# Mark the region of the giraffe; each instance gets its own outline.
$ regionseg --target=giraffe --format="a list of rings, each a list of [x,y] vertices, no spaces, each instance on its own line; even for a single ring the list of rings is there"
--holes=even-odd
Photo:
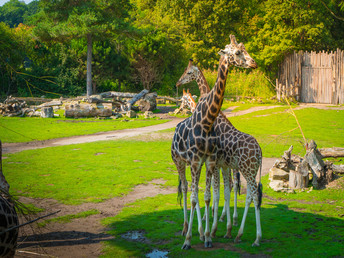
[[[198,194],[198,186],[202,164],[205,163],[206,167],[206,186],[204,195],[206,223],[204,236],[205,248],[212,247],[211,235],[214,235],[217,228],[217,214],[219,197],[218,186],[214,184],[214,197],[215,201],[214,214],[214,219],[212,227],[212,233],[210,233],[209,220],[209,206],[211,194],[210,191],[211,177],[214,177],[214,183],[219,182],[219,173],[216,167],[218,152],[218,138],[215,131],[216,123],[216,118],[219,114],[223,99],[228,71],[229,62],[235,62],[238,66],[255,68],[257,66],[253,59],[246,59],[242,51],[240,50],[241,46],[237,44],[234,35],[231,35],[231,44],[226,46],[224,50],[218,51],[221,56],[219,66],[217,80],[213,89],[207,94],[201,97],[194,112],[190,117],[179,123],[176,127],[171,148],[171,155],[179,174],[180,184],[179,193],[183,192],[184,210],[184,224],[183,235],[186,231],[186,237],[182,249],[191,249],[192,225],[195,209],[199,209]],[[187,182],[185,176],[185,168],[186,164],[190,165],[192,182],[191,183],[191,202],[190,223],[187,222],[186,198],[187,192]]]
[[[257,247],[261,238],[261,234],[260,215],[259,211],[261,200],[261,188],[257,188],[256,181],[257,172],[260,167],[261,170],[262,154],[261,149],[255,138],[236,129],[221,111],[220,112],[216,120],[215,130],[219,138],[219,153],[221,153],[218,160],[219,167],[222,168],[224,180],[231,180],[230,169],[240,170],[242,174],[247,181],[247,186],[248,190],[247,195],[244,215],[242,223],[235,241],[239,242],[243,232],[248,208],[252,200],[254,201],[256,212],[257,236],[256,240],[253,245]],[[184,84],[195,80],[198,84],[201,94],[211,91],[201,70],[190,60],[187,68],[177,84],[178,85]],[[224,237],[230,237],[232,227],[229,214],[229,200],[230,188],[228,189],[230,182],[224,182],[225,186],[225,203],[221,218],[227,214],[227,233]],[[240,177],[234,175],[234,191],[235,195],[234,202],[233,224],[236,224],[238,216],[237,213],[237,191],[239,188],[239,183]],[[249,59],[249,55],[242,44],[242,49],[246,58]]]
[[[178,82],[178,86],[188,83],[194,80],[196,80],[200,83],[198,84],[201,95],[205,94],[204,89],[208,89],[208,93],[210,90],[208,84],[202,72],[198,67],[193,65],[193,60],[190,58],[189,63],[187,70],[189,72],[183,74]],[[231,192],[234,183],[234,212],[233,223],[234,226],[237,226],[237,196],[238,190],[240,192],[240,173],[235,170],[233,174],[233,182],[230,174],[226,173],[226,171],[222,169],[224,182],[225,192]],[[188,99],[188,101],[183,101],[183,108],[186,104],[193,113],[194,110],[196,105],[197,105],[191,94],[188,90],[187,94],[183,88],[183,98],[185,95]],[[225,202],[222,213],[219,221],[223,221],[223,220],[226,215],[226,204],[229,205],[229,201]],[[224,237],[229,238],[228,230],[227,233]],[[220,111],[219,115],[226,116]],[[202,219],[205,220],[205,215]],[[197,208],[195,212],[198,212]],[[199,224],[202,222],[198,222]]]
[[[2,172],[2,153],[1,140],[0,142],[0,257],[13,257],[15,253],[16,245],[17,247],[17,241],[19,229],[17,227],[19,223],[17,214],[15,208],[14,204],[11,199],[9,193],[8,195],[9,189],[9,185],[4,176]],[[13,228],[15,228],[8,231],[6,230]]]
[[[185,107],[191,108],[189,109],[191,110],[189,111],[194,112],[195,109],[197,104],[194,99],[190,92],[189,93],[189,88],[186,93],[184,88],[183,90],[183,95],[181,99],[182,99],[182,103],[180,107],[180,109],[181,109]]]

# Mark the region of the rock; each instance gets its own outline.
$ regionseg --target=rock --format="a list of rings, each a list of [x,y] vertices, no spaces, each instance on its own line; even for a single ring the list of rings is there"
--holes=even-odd
[[[136,118],[137,116],[135,111],[131,110],[129,112],[128,110],[125,114],[127,117],[132,118]]]
[[[41,117],[44,118],[53,118],[54,116],[53,107],[43,107],[41,110]]]
[[[155,117],[153,112],[151,111],[145,111],[144,116],[146,119],[149,118],[154,118]]]
[[[281,180],[274,180],[270,182],[269,185],[273,190],[278,192],[284,190],[282,189],[286,189],[284,187],[284,182]]]
[[[270,169],[269,175],[269,179],[272,180],[279,180],[288,181],[289,179],[289,173],[284,170],[274,167]]]
[[[150,103],[150,109],[147,111],[152,111],[156,109],[157,105],[157,100],[156,102],[157,94],[158,93],[152,92],[154,93],[149,93],[144,96],[144,99]]]

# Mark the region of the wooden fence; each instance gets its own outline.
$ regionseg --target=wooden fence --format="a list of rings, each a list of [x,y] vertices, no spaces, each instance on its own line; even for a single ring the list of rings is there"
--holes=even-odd
[[[319,103],[340,104],[344,104],[344,51],[338,49],[334,52],[327,53],[323,51],[318,53],[314,52],[295,52],[287,56],[279,67],[278,78],[276,81],[276,86],[277,98],[279,99],[286,97],[294,97],[299,101],[307,103]]]

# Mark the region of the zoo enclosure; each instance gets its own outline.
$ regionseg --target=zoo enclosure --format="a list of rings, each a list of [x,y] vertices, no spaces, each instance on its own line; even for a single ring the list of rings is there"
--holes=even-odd
[[[279,100],[284,97],[294,97],[299,101],[309,103],[344,104],[344,51],[339,49],[328,53],[324,51],[319,53],[313,52],[305,52],[301,51],[297,53],[295,52],[286,56],[283,62],[280,64],[278,74],[278,79],[276,79],[276,89],[277,97]]]

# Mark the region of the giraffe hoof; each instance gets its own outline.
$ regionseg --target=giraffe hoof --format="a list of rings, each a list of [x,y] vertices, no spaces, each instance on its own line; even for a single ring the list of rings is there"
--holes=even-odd
[[[191,249],[191,245],[186,244],[185,243],[182,247],[183,250],[187,250]]]
[[[233,226],[238,226],[238,218],[233,218]]]
[[[236,237],[234,241],[234,243],[240,243],[241,241],[240,237]]]
[[[226,239],[230,239],[232,236],[229,234],[227,234],[223,237]]]
[[[205,246],[204,244],[205,248],[212,248],[213,246],[211,241],[205,242]]]
[[[223,222],[224,221],[222,217],[220,217],[219,222]]]
[[[200,239],[203,243],[205,240],[205,236],[204,235],[200,235]]]
[[[261,245],[260,244],[255,242],[252,244],[252,247],[256,247]]]

